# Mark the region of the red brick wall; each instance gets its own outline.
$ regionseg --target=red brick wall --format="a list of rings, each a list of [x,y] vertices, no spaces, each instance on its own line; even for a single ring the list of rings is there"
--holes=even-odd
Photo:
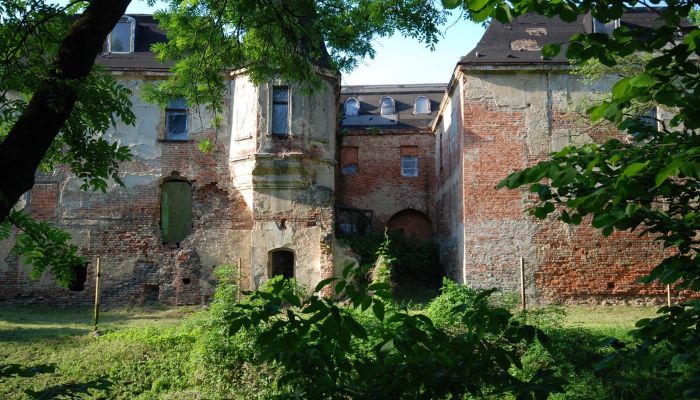
[[[29,209],[33,218],[40,220],[52,220],[56,218],[58,202],[58,183],[36,183],[30,193],[30,207]]]
[[[481,287],[498,287],[506,291],[519,290],[519,263],[521,256],[525,263],[528,296],[535,302],[557,302],[568,301],[581,302],[628,301],[661,302],[663,298],[664,288],[659,285],[644,285],[634,282],[657,264],[667,253],[649,237],[638,238],[636,234],[616,233],[606,239],[585,220],[579,227],[571,227],[552,218],[541,221],[527,215],[526,211],[534,200],[526,189],[496,190],[495,185],[510,173],[543,159],[545,155],[531,154],[533,138],[526,135],[541,135],[546,142],[553,131],[570,129],[574,136],[586,128],[578,116],[554,109],[551,102],[542,111],[542,118],[549,118],[546,124],[538,125],[550,131],[528,131],[527,124],[532,124],[532,116],[527,115],[529,103],[523,108],[505,107],[487,98],[476,99],[474,93],[464,93],[463,205],[464,209],[464,271],[466,283]],[[598,143],[613,136],[624,137],[607,126],[601,126],[594,130],[586,129],[586,134]],[[528,101],[536,102],[542,98],[533,95]],[[503,85],[502,77],[493,79]],[[479,75],[464,79],[480,79]],[[537,77],[533,76],[532,81],[537,82]]]
[[[435,208],[433,203],[435,187],[434,156],[435,140],[431,132],[397,130],[393,131],[385,130],[379,133],[370,133],[363,131],[353,131],[342,136],[340,144],[341,148],[357,147],[357,174],[343,175],[338,168],[336,194],[339,205],[363,209],[370,209],[374,211],[373,230],[382,230],[392,216],[403,210],[409,209],[416,210],[426,215],[434,227],[435,215]],[[407,146],[412,147],[418,157],[418,177],[404,177],[401,173],[401,148]]]

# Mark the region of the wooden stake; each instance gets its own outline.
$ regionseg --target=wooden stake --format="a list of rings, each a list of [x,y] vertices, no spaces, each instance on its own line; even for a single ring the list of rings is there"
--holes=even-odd
[[[524,263],[524,258],[520,256],[520,281],[521,295],[521,299],[522,309],[526,311],[526,305],[525,284]]]
[[[671,302],[671,289],[670,285],[667,285],[667,303],[668,307],[671,307],[672,303]]]
[[[242,273],[241,268],[242,260],[240,257],[238,260],[238,276],[236,298],[237,301],[240,301],[241,295],[241,287]]]
[[[95,289],[94,315],[93,321],[94,323],[94,332],[97,333],[99,325],[99,316],[100,294],[100,258],[98,257],[96,261]]]

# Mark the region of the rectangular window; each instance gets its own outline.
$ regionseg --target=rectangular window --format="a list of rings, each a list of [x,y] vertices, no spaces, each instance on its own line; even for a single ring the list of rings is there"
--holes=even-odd
[[[358,147],[343,146],[341,149],[341,171],[343,175],[352,175],[357,174],[358,170]]]
[[[418,156],[401,156],[401,172],[402,176],[409,177],[414,177],[418,176]]]
[[[133,52],[133,21],[127,17],[123,17],[115,26],[109,37],[109,51],[115,53],[128,53]]]
[[[272,93],[272,134],[280,136],[289,136],[289,90],[288,86],[274,86]]]
[[[185,141],[189,140],[188,129],[188,109],[185,99],[181,98],[177,98],[169,102],[165,111],[166,118],[165,125],[165,140],[172,141]]]

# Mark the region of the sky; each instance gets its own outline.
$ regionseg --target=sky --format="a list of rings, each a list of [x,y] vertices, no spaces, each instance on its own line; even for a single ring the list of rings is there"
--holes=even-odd
[[[458,60],[474,47],[484,32],[484,28],[477,24],[454,16],[442,28],[443,36],[436,46],[435,50],[431,51],[415,39],[405,38],[397,34],[388,38],[375,39],[375,45],[376,55],[374,59],[364,59],[356,69],[348,73],[343,73],[342,85],[401,84],[428,83],[448,83]],[[157,4],[153,7],[148,7],[145,1],[133,1],[127,10],[127,13],[151,13],[164,7]]]

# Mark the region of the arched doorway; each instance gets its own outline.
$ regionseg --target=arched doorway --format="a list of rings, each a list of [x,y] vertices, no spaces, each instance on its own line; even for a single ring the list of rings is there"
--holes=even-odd
[[[430,218],[422,212],[412,209],[405,209],[393,215],[388,221],[386,226],[389,230],[401,232],[405,237],[420,240],[429,240],[432,236],[432,226]]]
[[[280,275],[286,278],[294,278],[295,256],[292,251],[285,249],[277,249],[269,252],[268,260],[269,266],[269,278]]]

